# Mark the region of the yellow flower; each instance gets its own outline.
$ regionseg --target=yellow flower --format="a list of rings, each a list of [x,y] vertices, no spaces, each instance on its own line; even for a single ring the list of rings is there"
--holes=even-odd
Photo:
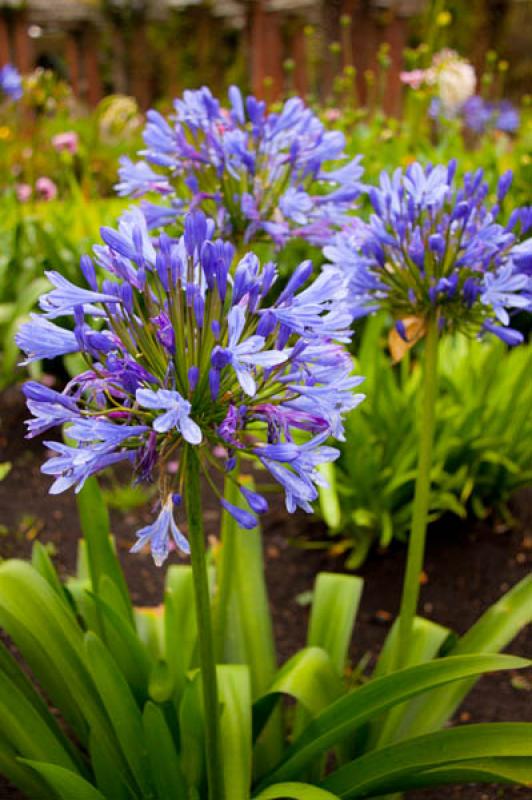
[[[4,140],[3,141],[7,140],[11,138],[11,133],[12,133],[10,128],[6,126],[0,126],[0,140]]]

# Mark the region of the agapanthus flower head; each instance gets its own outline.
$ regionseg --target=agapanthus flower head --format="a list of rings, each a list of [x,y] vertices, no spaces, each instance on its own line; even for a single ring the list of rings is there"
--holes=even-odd
[[[509,134],[517,133],[520,123],[520,116],[518,111],[509,100],[504,100],[489,102],[477,94],[468,99],[462,108],[460,113],[466,127],[475,134],[479,135],[489,131],[498,131]]]
[[[339,455],[326,441],[330,437],[343,438],[342,417],[363,398],[352,392],[362,379],[352,375],[352,361],[344,345],[350,338],[351,317],[345,305],[345,280],[335,271],[321,272],[313,282],[311,262],[301,263],[276,299],[270,299],[277,272],[274,263],[261,264],[252,252],[235,262],[234,246],[213,236],[215,224],[200,211],[185,216],[183,236],[151,238],[139,209],[126,215],[118,229],[102,228],[103,245],[95,248],[96,260],[108,277],[98,283],[93,259],[83,256],[81,266],[88,287],[80,288],[53,271],[46,274],[54,287],[40,302],[43,313],[22,326],[16,340],[29,361],[75,352],[83,354],[87,367],[60,393],[31,381],[24,388],[33,418],[28,424],[30,437],[58,425],[66,426],[69,444],[47,443],[55,453],[42,470],[55,477],[52,492],[82,486],[86,478],[119,461],[129,462],[138,480],[158,480],[161,511],[156,521],[139,531],[134,551],[149,543],[156,563],[162,563],[171,548],[188,549],[173,515],[187,479],[187,456],[194,449],[211,488],[218,494],[216,471],[236,481],[242,494],[242,508],[221,500],[223,506],[244,527],[253,527],[268,504],[263,496],[241,484],[235,465],[241,455],[262,463],[285,492],[288,510],[311,508],[321,479],[317,466]],[[192,107],[194,124],[200,124],[204,107]],[[71,318],[69,329],[56,324],[56,318]],[[169,466],[178,462],[177,474]]]
[[[167,119],[154,110],[148,112],[144,137],[146,148],[140,153],[144,160],[134,164],[129,158],[122,159],[117,190],[120,195],[138,197],[150,193],[158,193],[166,202],[160,204],[148,203],[144,207],[151,228],[180,224],[183,210],[201,209],[213,218],[220,233],[245,243],[260,236],[282,245],[290,235],[301,236],[314,243],[322,243],[343,219],[361,190],[362,169],[359,156],[349,162],[344,152],[345,142],[342,132],[327,130],[319,118],[297,97],[290,98],[278,112],[268,111],[265,104],[252,96],[244,98],[234,85],[229,91],[229,108],[224,108],[206,86],[196,91],[188,91],[174,103],[174,113]]]
[[[22,79],[20,74],[14,66],[10,64],[7,64],[0,68],[0,99],[2,99],[2,94],[9,99],[16,101],[20,100],[23,94]]]
[[[510,187],[512,175],[506,172],[499,181],[496,205],[488,200],[489,191],[481,170],[466,174],[461,182],[455,180],[456,162],[445,165],[424,168],[417,162],[405,170],[397,169],[392,175],[382,173],[378,187],[370,188],[369,195],[373,211],[368,223],[355,219],[324,248],[324,254],[348,281],[351,310],[354,316],[362,316],[381,308],[387,309],[397,321],[399,335],[404,330],[402,320],[414,318],[424,320],[437,315],[441,330],[476,332],[487,329],[513,345],[522,337],[507,328],[512,311],[530,308],[530,298],[527,294],[526,254],[532,250],[528,243],[518,243],[517,230],[524,215],[515,212],[506,226],[498,220],[501,205]]]

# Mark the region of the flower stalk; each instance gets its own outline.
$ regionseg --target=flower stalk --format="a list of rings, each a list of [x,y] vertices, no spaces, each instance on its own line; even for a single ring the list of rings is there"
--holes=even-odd
[[[224,800],[224,790],[220,732],[216,666],[212,628],[210,601],[201,506],[200,485],[200,463],[195,449],[189,446],[186,453],[187,477],[185,484],[185,499],[188,518],[189,537],[198,629],[200,663],[204,705],[206,758],[209,800]]]
[[[424,365],[417,473],[412,515],[412,524],[408,547],[407,562],[399,618],[399,633],[396,653],[395,666],[399,668],[406,666],[410,649],[413,625],[419,599],[420,583],[423,566],[428,515],[430,502],[431,473],[437,391],[439,330],[438,319],[435,315],[427,321],[427,328],[424,357]]]

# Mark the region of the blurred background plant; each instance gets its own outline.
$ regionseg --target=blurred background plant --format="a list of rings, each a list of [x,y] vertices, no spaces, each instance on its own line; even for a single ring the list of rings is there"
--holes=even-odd
[[[515,489],[532,482],[532,385],[530,380],[532,349],[529,344],[509,351],[500,340],[473,341],[461,336],[445,338],[441,344],[441,369],[431,486],[430,520],[434,521],[447,512],[462,518],[469,516],[483,518],[494,510],[511,523],[508,501]],[[381,315],[366,322],[360,341],[357,369],[366,376],[364,387],[367,397],[356,414],[351,414],[346,425],[346,439],[340,460],[326,468],[331,488],[322,491],[320,504],[322,515],[334,540],[319,544],[347,554],[347,567],[357,568],[364,560],[371,546],[388,547],[394,538],[404,541],[408,535],[416,474],[418,411],[416,400],[420,378],[418,365],[406,356],[399,365],[392,367],[387,349],[387,319]]]

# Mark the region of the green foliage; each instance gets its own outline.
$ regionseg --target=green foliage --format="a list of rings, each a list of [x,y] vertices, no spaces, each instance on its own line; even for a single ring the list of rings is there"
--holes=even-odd
[[[347,683],[343,675],[362,585],[360,578],[325,573],[317,577],[307,645],[279,670],[247,629],[244,605],[254,610],[258,631],[272,631],[260,561],[260,530],[239,535],[251,538],[240,555],[248,566],[251,579],[239,586],[244,574],[233,576],[229,630],[234,609],[242,634],[237,640],[225,632],[222,651],[234,662],[217,666],[226,800],[248,800],[358,798],[451,782],[476,781],[526,783],[532,780],[532,725],[520,724],[473,725],[439,731],[471,685],[485,672],[528,666],[526,659],[496,654],[532,616],[532,579],[525,580],[497,604],[461,639],[449,639],[449,632],[425,620],[416,620],[410,665],[398,672],[388,670],[389,641],[372,677],[360,684]],[[107,516],[96,481],[89,481],[79,497],[83,531],[77,575],[62,585],[45,550],[36,543],[31,565],[14,559],[0,565],[0,624],[17,648],[41,691],[36,688],[6,647],[0,646],[0,770],[30,798],[69,800],[186,800],[206,797],[204,717],[197,659],[196,627],[190,566],[172,566],[167,573],[164,603],[159,610],[133,609],[109,532]],[[295,710],[279,701],[285,696],[297,701]],[[50,711],[40,691],[61,716]]]
[[[17,375],[16,366],[21,356],[14,341],[15,333],[21,323],[36,306],[41,295],[51,288],[44,275],[45,270],[56,270],[73,282],[81,281],[79,266],[80,256],[91,251],[93,243],[98,239],[100,227],[115,220],[124,203],[118,200],[87,201],[79,192],[68,202],[57,202],[36,205],[30,209],[17,204],[15,200],[6,196],[1,199],[0,232],[0,389],[14,381]]]
[[[495,336],[480,342],[460,337],[446,337],[440,344],[440,378],[433,462],[430,519],[435,520],[445,513],[483,518],[491,508],[507,515],[506,503],[515,489],[532,482],[532,385],[529,379],[532,362],[532,349],[529,344],[509,351]],[[384,346],[385,319],[376,317],[365,322],[358,358],[358,371],[367,377],[363,387],[367,397],[363,404],[348,417],[346,439],[340,460],[326,469],[330,487],[321,494],[321,512],[333,535],[342,536],[340,548],[350,551],[348,566],[355,568],[363,561],[373,541],[385,548],[394,537],[404,539],[408,535],[414,491],[418,430],[417,396],[420,377],[418,363],[411,364],[408,356],[394,369]]]

